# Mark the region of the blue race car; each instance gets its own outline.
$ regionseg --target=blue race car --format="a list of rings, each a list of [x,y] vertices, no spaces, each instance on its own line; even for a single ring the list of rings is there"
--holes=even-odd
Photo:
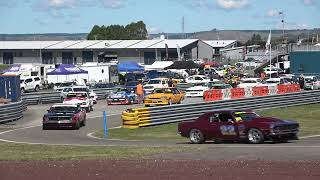
[[[110,94],[107,98],[107,104],[110,105],[114,105],[125,104],[127,105],[137,103],[137,95],[135,93],[134,89],[124,88],[119,88],[114,92]]]

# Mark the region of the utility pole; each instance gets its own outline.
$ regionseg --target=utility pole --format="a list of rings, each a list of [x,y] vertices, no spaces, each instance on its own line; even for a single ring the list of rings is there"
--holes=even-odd
[[[182,25],[181,23],[182,29],[182,38],[185,39],[185,20],[183,15],[182,17]]]

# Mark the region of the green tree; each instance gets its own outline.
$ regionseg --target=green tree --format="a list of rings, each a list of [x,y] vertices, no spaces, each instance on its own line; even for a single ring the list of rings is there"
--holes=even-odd
[[[138,21],[137,23],[133,22],[125,26],[120,25],[116,25],[102,26],[100,27],[96,25],[92,28],[91,32],[88,34],[87,39],[90,40],[95,40],[93,39],[102,40],[118,40],[116,39],[123,40],[132,40],[147,39],[148,32],[147,31],[146,26],[143,21]]]

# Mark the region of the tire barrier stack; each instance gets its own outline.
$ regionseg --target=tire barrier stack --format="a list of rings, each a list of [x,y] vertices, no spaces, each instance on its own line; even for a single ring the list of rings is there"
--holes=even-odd
[[[135,109],[129,109],[125,111],[122,113],[123,127],[126,128],[133,129],[145,126],[147,126],[151,123],[150,118],[150,113],[148,108],[137,108]]]
[[[204,100],[207,101],[227,100],[230,99],[238,99],[250,97],[267,96],[279,94],[283,94],[290,93],[300,92],[300,86],[296,84],[291,84],[293,85],[288,85],[268,86],[263,86],[248,88],[241,88],[225,89],[221,90],[217,89],[209,90],[205,91],[204,96]]]
[[[20,102],[16,102],[7,104],[1,104],[0,107],[0,121],[1,123],[4,122],[14,121],[22,118],[23,117],[23,113],[26,109],[27,108],[26,104],[22,101],[18,101]]]
[[[251,97],[247,98],[224,100],[218,100],[209,102],[186,104],[166,106],[162,106],[150,108],[143,108],[143,111],[131,110],[132,112],[130,117],[136,117],[134,118],[128,118],[127,111],[122,114],[123,123],[125,128],[128,128],[128,121],[132,120],[135,128],[140,127],[148,126],[152,126],[177,122],[183,121],[192,120],[198,117],[204,113],[219,109],[239,109],[237,110],[245,109],[259,110],[293,106],[311,104],[320,103],[320,91],[318,90],[316,91],[299,92],[295,93],[283,94],[264,96]],[[149,115],[147,116],[146,120],[144,120],[144,112]]]

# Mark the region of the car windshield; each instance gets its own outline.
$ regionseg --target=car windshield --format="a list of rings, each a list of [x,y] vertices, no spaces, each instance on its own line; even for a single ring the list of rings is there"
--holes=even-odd
[[[130,90],[126,89],[119,89],[115,92],[118,93],[130,93]]]
[[[65,82],[60,84],[59,83],[59,87],[64,87],[71,86],[75,83],[71,82]]]
[[[69,94],[68,93],[67,98],[74,98],[78,97],[82,98],[86,98],[88,96],[84,93],[80,93],[82,94]]]
[[[257,81],[253,80],[246,80],[242,81],[242,83],[257,83]]]
[[[250,121],[260,116],[253,112],[235,112],[234,115],[237,121],[240,120],[246,121]]]
[[[160,84],[162,82],[159,80],[151,80],[147,83],[150,84]]]
[[[87,88],[73,88],[73,91],[76,92],[89,92],[89,89]]]
[[[156,89],[155,88],[154,93],[172,93],[171,89]]]
[[[309,82],[307,83],[312,82],[313,82],[313,79],[309,78],[305,78],[305,82]]]
[[[272,80],[268,81],[266,81],[267,84],[280,83],[280,81]]]
[[[60,106],[62,107],[56,106],[58,107],[51,107],[50,110],[52,112],[74,112],[78,111],[78,108],[77,107],[67,106]]]

